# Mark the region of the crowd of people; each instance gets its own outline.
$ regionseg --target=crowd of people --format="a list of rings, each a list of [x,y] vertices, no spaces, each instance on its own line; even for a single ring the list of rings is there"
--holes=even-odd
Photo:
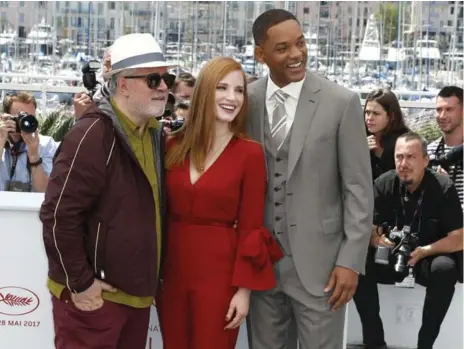
[[[432,349],[452,299],[456,282],[462,282],[463,219],[462,200],[463,89],[447,85],[437,94],[436,119],[443,136],[430,144],[406,127],[398,99],[392,91],[381,89],[368,94],[363,111],[357,94],[306,70],[308,52],[302,29],[294,15],[280,8],[263,12],[253,23],[256,59],[269,67],[269,76],[258,79],[246,76],[239,63],[228,57],[215,57],[204,66],[196,79],[188,73],[173,76],[156,40],[149,34],[128,34],[117,39],[105,56],[104,83],[94,96],[77,94],[74,100],[77,122],[59,145],[50,138],[18,129],[17,114],[22,111],[35,115],[36,101],[25,92],[5,97],[0,125],[0,190],[46,192],[40,215],[49,269],[47,285],[52,295],[56,349],[145,348],[151,305],[156,304],[165,349],[234,349],[240,325],[246,321],[251,349],[342,349],[346,304],[353,298],[362,322],[365,349],[387,349],[381,317],[377,282],[412,288],[415,282],[426,287],[422,326],[418,335],[418,349]],[[460,147],[461,160],[444,161]],[[173,132],[172,120],[184,120],[180,129]]]

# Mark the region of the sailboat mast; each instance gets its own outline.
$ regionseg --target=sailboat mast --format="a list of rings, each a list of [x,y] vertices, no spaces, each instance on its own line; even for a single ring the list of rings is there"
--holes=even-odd
[[[224,57],[225,53],[226,44],[227,36],[227,24],[228,26],[227,19],[227,9],[228,1],[224,1],[223,4],[224,4],[223,21],[223,31],[222,54]]]
[[[354,64],[355,41],[356,22],[358,14],[357,15],[358,9],[358,2],[353,2],[353,13],[354,17],[352,21],[351,32],[350,56],[349,79],[349,86],[352,87],[353,74]]]

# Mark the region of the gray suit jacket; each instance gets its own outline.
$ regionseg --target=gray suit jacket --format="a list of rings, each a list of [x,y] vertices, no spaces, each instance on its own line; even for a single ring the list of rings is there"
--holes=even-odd
[[[349,90],[307,71],[306,79],[303,85],[292,128],[287,176],[287,198],[285,203],[287,218],[287,231],[289,235],[291,252],[299,276],[306,290],[315,296],[322,296],[334,266],[338,265],[352,269],[359,273],[364,273],[366,255],[372,227],[373,205],[373,193],[370,160],[362,108],[358,96]],[[267,116],[265,98],[268,77],[265,77],[249,85],[248,131],[251,138],[264,144],[264,128]],[[273,217],[266,217],[268,228],[272,229]],[[271,161],[272,151],[267,151],[267,161]],[[273,174],[268,173],[268,177],[272,179]]]

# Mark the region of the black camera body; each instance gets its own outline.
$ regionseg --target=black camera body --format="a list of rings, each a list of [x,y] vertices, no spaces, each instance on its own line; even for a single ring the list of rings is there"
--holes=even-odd
[[[460,164],[462,165],[463,161],[463,143],[453,148],[446,154],[435,158],[431,158],[429,162],[429,167],[433,168],[439,166],[445,170],[445,171],[449,172],[450,166]]]
[[[402,281],[408,274],[409,270],[408,263],[411,253],[418,247],[419,243],[418,233],[414,232],[411,232],[410,226],[405,226],[400,230],[396,229],[396,227],[392,229],[387,225],[382,225],[385,231],[385,235],[390,241],[394,243],[395,247],[378,246],[375,256],[375,261],[377,264],[388,265],[392,265],[395,276],[395,281]]]
[[[27,133],[34,133],[38,128],[38,122],[37,118],[33,115],[26,112],[20,111],[17,116],[12,116],[10,120],[14,120],[16,124],[16,132],[18,133],[22,132]]]
[[[96,77],[96,71],[97,73],[100,69],[100,62],[96,60],[90,60],[82,67],[82,71],[83,75],[82,80],[84,86],[88,91],[88,95],[92,98],[96,91],[97,87],[99,84]]]
[[[172,133],[174,133],[181,130],[183,128],[184,124],[184,119],[172,119],[160,118],[158,121],[162,123],[164,128],[165,127],[166,127],[170,129]]]

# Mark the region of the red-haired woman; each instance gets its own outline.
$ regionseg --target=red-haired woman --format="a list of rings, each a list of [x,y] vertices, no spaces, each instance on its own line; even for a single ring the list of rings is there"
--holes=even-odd
[[[182,135],[171,140],[166,158],[166,181],[169,210],[162,289],[158,302],[164,349],[230,349],[235,348],[239,327],[246,317],[249,308],[250,290],[267,290],[276,286],[272,264],[282,256],[280,249],[270,233],[263,227],[266,174],[264,153],[261,145],[246,138],[244,130],[247,107],[246,77],[238,63],[231,58],[218,57],[207,63],[200,73],[193,94],[190,115]]]

